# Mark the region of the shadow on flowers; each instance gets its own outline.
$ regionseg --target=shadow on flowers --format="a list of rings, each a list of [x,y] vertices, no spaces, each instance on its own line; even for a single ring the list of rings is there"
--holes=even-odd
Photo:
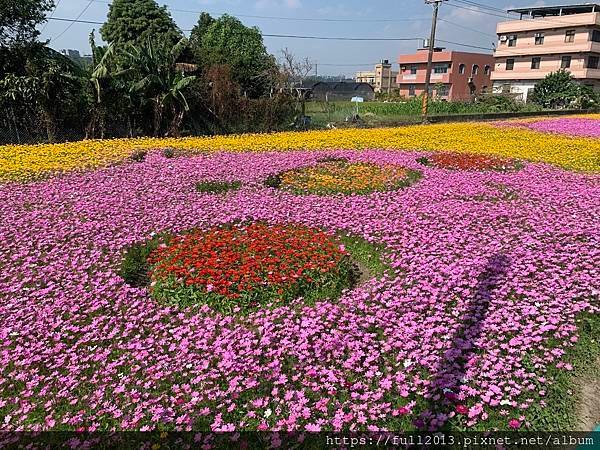
[[[436,431],[442,428],[455,428],[448,426],[447,421],[451,416],[466,417],[473,415],[479,416],[484,410],[477,405],[470,408],[463,404],[459,394],[465,383],[465,377],[474,357],[480,350],[477,346],[477,342],[483,333],[483,325],[489,309],[494,293],[501,285],[506,277],[511,262],[505,255],[495,254],[489,258],[484,269],[478,278],[478,282],[473,295],[468,301],[465,311],[460,319],[462,324],[452,337],[450,346],[445,351],[435,371],[426,396],[428,400],[422,416],[415,424],[418,428],[427,428],[431,431]],[[456,425],[464,420],[459,419]]]

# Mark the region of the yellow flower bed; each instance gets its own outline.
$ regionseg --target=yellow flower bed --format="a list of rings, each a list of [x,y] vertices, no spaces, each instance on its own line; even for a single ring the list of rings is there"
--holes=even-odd
[[[35,179],[49,173],[92,168],[118,162],[126,158],[135,150],[168,147],[202,152],[222,151],[281,151],[303,149],[354,149],[377,148],[464,152],[490,154],[550,163],[572,170],[595,172],[600,171],[600,140],[591,138],[581,138],[544,134],[522,129],[500,128],[481,123],[457,123],[395,128],[367,129],[341,129],[321,131],[187,138],[179,139],[168,138],[120,139],[100,141],[85,141],[57,144],[10,146],[0,146],[0,181]]]

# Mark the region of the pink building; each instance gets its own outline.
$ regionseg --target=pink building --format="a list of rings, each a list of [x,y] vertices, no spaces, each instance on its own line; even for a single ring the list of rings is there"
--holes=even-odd
[[[497,25],[498,45],[495,54],[495,68],[492,76],[494,93],[511,93],[525,101],[537,82],[550,73],[562,69],[570,71],[577,81],[600,90],[600,4],[587,3],[561,6],[543,6],[509,10],[521,15],[521,19],[501,22]]]
[[[449,51],[440,48],[436,48],[433,55],[433,63],[431,77],[431,91],[434,96],[452,101],[469,100],[473,95],[490,90],[492,86],[490,76],[494,63],[494,59],[492,55],[465,52]],[[399,56],[400,71],[397,79],[400,90],[400,95],[407,97],[419,96],[424,90],[428,55],[428,49],[420,49],[414,54]]]

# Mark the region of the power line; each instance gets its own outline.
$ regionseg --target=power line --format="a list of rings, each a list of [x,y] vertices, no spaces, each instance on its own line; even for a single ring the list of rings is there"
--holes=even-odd
[[[61,0],[57,0],[57,2],[52,10],[52,11],[49,16],[45,23],[40,32],[44,32],[48,25],[48,20],[52,18],[54,15],[61,2]]]
[[[90,0],[88,3],[75,19],[71,21],[71,23],[57,36],[52,38],[51,40],[60,38],[63,35],[73,26],[73,24],[77,22],[89,8],[92,4],[94,0]]]
[[[505,20],[519,20],[514,17],[510,17],[506,12],[503,16],[495,13],[480,9],[479,7],[472,7],[454,4],[455,3],[448,3],[448,6],[465,10],[473,12],[480,14],[488,15],[501,18]],[[529,19],[521,18],[521,20],[526,21],[532,21],[534,20],[539,23],[545,22],[549,24],[557,25],[561,25],[565,27],[570,27],[579,25],[579,23],[562,21],[554,19],[543,18]],[[458,1],[463,2],[467,0],[450,0],[454,2]]]
[[[317,40],[355,41],[371,41],[375,42],[382,41],[399,41],[422,41],[424,37],[410,37],[388,38],[377,38],[355,37],[320,36],[301,35],[273,34],[263,33],[263,37],[296,39]],[[79,23],[97,25],[103,25],[104,22],[87,20],[53,17],[48,20],[67,22],[72,24]],[[488,50],[493,50],[492,48],[479,46],[452,41],[437,39],[440,42],[464,47]],[[189,33],[192,30],[181,30]],[[356,64],[361,66],[370,64]]]
[[[359,19],[333,18],[296,17],[275,16],[253,15],[211,11],[206,11],[182,9],[169,7],[169,11],[190,14],[199,14],[206,12],[218,16],[229,14],[236,17],[253,18],[257,19],[276,20],[298,21],[319,22],[347,22],[351,23],[360,22],[366,23],[371,22],[387,23],[400,22],[409,22],[419,20],[429,20],[429,18],[422,17],[406,18],[395,18],[397,19],[387,18]],[[104,0],[92,0],[93,2],[102,3],[110,5],[111,2]]]
[[[295,35],[275,34],[267,34],[263,33],[262,36],[265,37],[283,38],[302,39],[327,40],[354,41],[420,41],[424,39],[421,37],[397,38],[369,38],[357,37],[359,38],[351,37],[336,37],[314,36]]]
[[[491,11],[498,12],[503,14],[508,15],[508,12],[506,10],[489,5],[483,4],[469,0],[452,0],[463,4],[464,4],[477,7],[482,9],[486,9]]]
[[[446,23],[452,25],[459,28],[477,33],[483,35],[488,36],[492,36],[496,37],[496,33],[490,33],[480,30],[462,25],[448,20],[443,18],[439,18],[438,21]]]
[[[437,39],[438,42],[455,45],[464,47],[469,48],[487,50],[495,50],[494,48],[479,46],[467,44],[451,41],[439,39]]]
[[[506,20],[510,17],[506,15],[501,15],[490,12],[475,8],[459,5],[452,3],[448,3],[448,6],[465,10],[481,14],[488,15],[501,18]],[[452,0],[455,1],[457,0]]]
[[[48,20],[64,22],[81,23],[86,24],[103,25],[104,23],[105,22],[94,21],[82,20],[78,20],[65,18],[49,17]]]
[[[345,67],[359,67],[374,66],[378,64],[379,63],[368,63],[360,64],[356,63],[350,64],[345,64],[325,63],[320,63],[317,65],[322,66]]]
[[[262,33],[263,38],[264,37],[300,39],[325,40],[355,41],[419,41],[424,39],[421,37],[389,38],[374,38],[352,37],[339,37],[319,36],[297,35],[275,34],[270,34]],[[49,20],[69,22],[72,23],[79,23],[99,25],[103,25],[104,22],[75,19],[61,18],[49,18]],[[181,31],[190,32],[193,30],[188,29]]]

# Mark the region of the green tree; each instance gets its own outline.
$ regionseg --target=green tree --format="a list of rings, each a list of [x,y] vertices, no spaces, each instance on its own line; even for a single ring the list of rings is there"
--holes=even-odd
[[[209,22],[207,18],[201,19],[192,32],[196,39],[193,44],[197,62],[206,68],[215,65],[226,64],[230,66],[233,80],[240,85],[242,92],[251,97],[256,97],[266,93],[270,85],[271,77],[276,68],[275,58],[268,53],[264,45],[262,35],[259,29],[255,27],[246,27],[237,19],[228,15],[223,15],[206,27],[204,26]]]
[[[106,42],[116,45],[132,44],[137,45],[144,45],[150,39],[169,45],[174,45],[181,39],[182,35],[165,6],[161,7],[153,0],[114,0],[110,6],[107,20],[100,29],[101,36]]]
[[[8,74],[0,81],[0,85],[5,93],[3,100],[12,115],[13,123],[17,123],[15,111],[22,109],[20,103],[24,102],[27,106],[26,113],[35,113],[44,127],[49,142],[55,142],[58,127],[67,123],[73,129],[75,123],[81,120],[85,113],[86,109],[83,83],[86,77],[81,68],[64,56],[51,49],[43,47],[35,58],[30,59],[26,65],[26,73],[22,75]]]
[[[54,8],[54,0],[0,0],[0,46],[5,47],[10,47],[16,45],[30,44],[36,41],[40,33],[35,27],[44,22],[46,12]]]
[[[176,45],[170,46],[150,40],[144,45],[136,46],[131,46],[126,50],[123,62],[124,69],[119,72],[118,76],[126,76],[130,82],[129,94],[134,94],[151,103],[153,115],[153,131],[155,135],[162,134],[164,128],[165,116],[170,115],[166,131],[166,135],[178,135],[186,113],[190,110],[187,98],[188,90],[196,80],[196,76],[188,76],[184,71],[179,69],[177,61],[188,46],[188,39],[182,38]]]
[[[549,74],[542,80],[535,85],[532,96],[532,101],[543,107],[548,108],[583,107],[588,107],[593,106],[596,102],[596,94],[590,89],[577,83],[573,78],[570,72],[564,70],[560,70]]]
[[[216,20],[208,13],[202,12],[197,23],[192,30],[190,36],[190,42],[193,47],[200,47],[200,44],[204,35],[209,28]]]

